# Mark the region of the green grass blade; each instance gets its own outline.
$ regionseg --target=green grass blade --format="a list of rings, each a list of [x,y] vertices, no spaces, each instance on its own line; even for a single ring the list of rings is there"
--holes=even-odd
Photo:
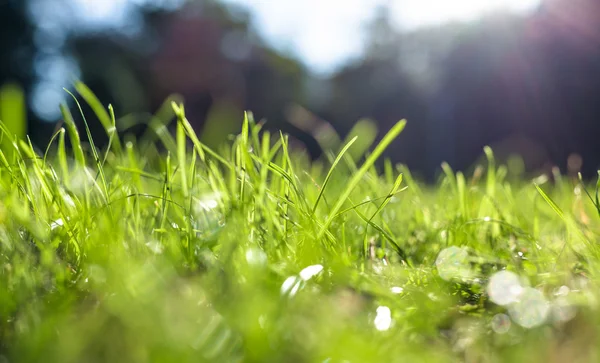
[[[80,103],[75,95],[66,89],[64,89],[73,99],[77,106],[79,110],[82,117],[90,145],[91,151],[102,182],[103,188],[103,192],[106,204],[110,206],[110,195],[107,181],[103,166],[100,159],[99,155],[91,134],[90,128]]]
[[[179,172],[181,176],[181,182],[184,198],[188,198],[189,193],[187,175],[186,171],[187,167],[186,160],[186,156],[187,152],[186,143],[187,142],[185,129],[181,120],[178,120],[177,127],[176,135],[177,145],[177,157],[179,165]]]
[[[600,188],[600,173],[599,171],[598,182],[597,180],[595,196],[594,198],[587,189],[583,180],[582,174],[578,172],[578,177],[580,184],[581,188],[582,188],[597,211],[599,216],[600,216],[600,204],[598,200],[598,192]]]
[[[457,191],[458,189],[456,179],[454,172],[451,167],[447,162],[443,162],[441,165],[443,171],[446,177],[446,180],[450,185],[453,191]]]
[[[68,176],[69,176],[68,162],[67,157],[65,142],[65,134],[66,130],[61,127],[59,136],[57,156],[60,169],[62,173],[62,176],[65,181],[69,180]]]
[[[64,129],[61,128],[54,133],[49,142],[44,153],[43,160],[44,167],[46,164],[48,155],[50,148],[54,142],[59,136],[60,134],[64,132]]]
[[[329,216],[323,224],[317,235],[318,239],[322,238],[325,232],[333,221],[337,212],[339,211],[354,189],[360,182],[362,178],[392,141],[402,132],[406,124],[406,120],[402,120],[395,125],[384,137],[369,156],[358,171],[352,178],[334,206],[330,212]]]
[[[112,118],[97,97],[83,82],[75,82],[75,90],[80,94],[96,115],[103,127],[105,131],[118,153],[121,151],[121,143],[118,137],[114,121],[114,113]]]
[[[484,146],[484,152],[486,156],[488,163],[487,173],[486,186],[486,193],[493,199],[495,195],[496,177],[495,158],[492,149],[488,146]]]
[[[546,202],[552,209],[562,220],[566,222],[565,216],[563,212],[558,206],[544,191],[537,183],[535,184],[534,185],[538,192]]]
[[[598,179],[596,182],[596,208],[598,208],[598,214],[600,214],[600,199],[598,195],[600,194],[600,171],[598,171]]]
[[[403,176],[401,173],[396,179],[392,188],[384,200],[378,207],[369,220],[373,220],[387,205],[390,201],[393,196],[397,194],[400,189],[403,180]]]
[[[86,159],[82,149],[80,137],[73,118],[71,113],[65,104],[61,104],[60,107],[66,129],[69,135],[71,142],[75,159],[79,167],[86,167]]]
[[[375,122],[369,119],[361,119],[355,124],[349,132],[346,140],[350,140],[355,139],[359,136],[358,141],[353,149],[348,152],[348,156],[354,160],[358,160],[365,155],[368,150],[372,145],[376,139],[377,133],[377,126]]]
[[[337,165],[342,159],[344,155],[352,145],[358,138],[358,136],[355,136],[344,146],[332,164],[330,168],[320,189],[319,193],[312,209],[312,215],[316,212],[319,202],[322,196]]]
[[[388,198],[390,196],[389,194],[387,195],[371,199],[369,199],[353,205],[347,208],[340,210],[336,215],[336,217],[338,217],[361,206],[369,204]],[[395,195],[405,191],[408,189],[408,186],[404,186],[406,187],[401,188],[391,195],[391,197],[395,196]]]
[[[459,171],[456,175],[457,187],[458,196],[460,207],[461,214],[463,218],[468,218],[467,214],[466,187],[466,181],[463,173]]]

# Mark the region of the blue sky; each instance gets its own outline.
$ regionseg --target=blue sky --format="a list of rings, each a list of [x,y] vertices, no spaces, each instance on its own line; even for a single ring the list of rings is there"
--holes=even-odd
[[[466,21],[473,20],[487,12],[499,9],[507,9],[519,12],[531,10],[539,4],[540,0],[224,0],[227,2],[244,6],[252,11],[259,30],[265,38],[278,47],[291,50],[317,72],[327,73],[333,70],[347,59],[360,54],[362,49],[362,30],[372,17],[378,5],[385,4],[389,5],[394,25],[401,29],[410,30],[425,26],[430,26],[450,21]]]
[[[277,48],[291,52],[309,66],[312,71],[326,76],[353,57],[361,55],[363,44],[363,30],[373,17],[378,5],[385,4],[389,6],[394,25],[401,29],[409,30],[451,21],[466,21],[473,20],[487,12],[502,8],[518,11],[525,11],[535,8],[541,0],[221,0],[227,3],[239,5],[250,10],[253,16],[255,26],[264,39]],[[66,0],[74,6],[75,16],[67,19],[56,2],[45,0],[32,0],[30,10],[37,25],[36,41],[44,51],[36,60],[36,69],[40,70],[39,83],[35,86],[31,97],[34,110],[41,118],[53,120],[59,116],[58,107],[52,107],[65,98],[62,88],[73,76],[77,76],[77,68],[73,60],[63,55],[60,50],[64,37],[62,30],[68,22],[81,29],[114,26],[133,33],[140,29],[141,23],[134,18],[134,6],[141,4],[166,8],[176,8],[187,0]]]
[[[249,9],[253,15],[257,30],[270,42],[278,48],[291,51],[316,72],[327,73],[332,71],[351,57],[359,55],[362,49],[362,30],[372,17],[378,5],[387,4],[391,10],[391,17],[397,27],[408,30],[457,20],[462,21],[473,20],[487,12],[503,8],[518,11],[526,11],[535,7],[541,0],[221,0],[227,3],[240,5]],[[186,0],[70,0],[82,16],[78,17],[82,26],[93,26],[105,23],[127,23],[131,31],[135,31],[130,25],[136,23],[130,19],[132,4],[149,4],[162,7],[177,7]],[[47,0],[38,0],[41,4]]]

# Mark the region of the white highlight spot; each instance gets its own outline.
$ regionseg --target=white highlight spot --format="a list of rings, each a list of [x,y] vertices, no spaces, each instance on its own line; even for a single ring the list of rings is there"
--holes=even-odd
[[[51,223],[51,230],[53,230],[64,225],[64,223],[62,219],[60,218]]]
[[[386,306],[379,306],[376,311],[377,314],[374,320],[374,324],[377,330],[381,331],[385,331],[389,329],[392,323],[391,310]]]
[[[297,276],[291,276],[286,279],[283,283],[281,287],[281,294],[284,295],[294,296],[300,289],[304,284],[304,283],[320,273],[323,269],[323,265],[318,264],[305,267]]]
[[[401,294],[403,292],[403,288],[401,287],[393,286],[395,287],[391,287],[390,291],[394,294]]]
[[[300,288],[302,281],[296,276],[289,276],[284,282],[281,287],[281,294],[284,295],[288,295],[291,297],[295,295],[298,291]]]
[[[216,208],[218,206],[218,202],[217,201],[213,199],[209,199],[209,200],[200,201],[199,203],[201,208],[207,211],[209,211]]]
[[[525,13],[535,8],[541,0],[456,0],[452,1],[424,0],[387,1],[383,0],[305,0],[301,1],[287,0],[272,1],[266,0],[225,0],[226,3],[245,5],[251,9],[262,36],[279,49],[291,49],[311,67],[321,72],[334,71],[337,66],[342,65],[349,59],[361,54],[364,50],[365,36],[363,29],[368,26],[376,14],[377,5],[390,4],[388,13],[393,27],[409,30],[413,30],[425,26],[434,26],[453,21],[472,21],[493,10],[502,9]]]
[[[146,245],[154,254],[162,254],[164,247],[159,241],[149,241],[151,242],[147,242]]]
[[[301,271],[300,271],[299,275],[302,280],[307,281],[318,274],[323,270],[323,266],[319,264],[315,264],[317,265],[312,265],[305,268]]]
[[[261,250],[257,248],[251,248],[246,251],[245,257],[249,265],[256,266],[262,266],[266,264],[267,260],[267,256],[264,251]]]
[[[63,197],[63,199],[69,206],[74,207],[75,207],[75,203],[71,197],[67,194],[65,193]]]
[[[197,204],[195,205],[195,209],[196,213],[208,212],[213,210],[217,208],[221,199],[221,195],[218,193],[212,193],[207,195],[195,200],[197,200]]]

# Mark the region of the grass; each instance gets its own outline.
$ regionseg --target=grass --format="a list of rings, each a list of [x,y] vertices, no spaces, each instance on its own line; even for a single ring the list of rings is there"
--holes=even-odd
[[[164,132],[166,124],[156,117],[151,120],[152,131],[140,139],[115,137],[117,124],[112,108],[105,109],[89,89],[79,84],[76,88],[80,96],[96,113],[110,139],[108,149],[97,149],[86,123],[82,138],[69,109],[63,105],[64,125],[42,152],[3,126],[3,149],[0,160],[0,350],[5,362],[196,362],[200,361],[281,362],[585,362],[598,360],[600,222],[599,183],[585,187],[581,180],[556,174],[552,183],[542,177],[529,180],[496,163],[491,149],[485,148],[486,162],[471,175],[453,171],[446,163],[439,184],[430,186],[417,182],[406,168],[384,161],[383,173],[374,165],[384,150],[403,131],[404,120],[395,125],[369,154],[357,159],[353,137],[337,153],[327,152],[323,159],[310,164],[303,155],[290,149],[287,136],[266,132],[247,114],[240,134],[216,151],[203,144],[188,122],[183,105],[173,103],[171,115],[177,124],[174,136]]]

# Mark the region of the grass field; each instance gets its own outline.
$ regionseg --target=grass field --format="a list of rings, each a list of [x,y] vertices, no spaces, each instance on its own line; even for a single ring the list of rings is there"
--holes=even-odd
[[[5,131],[0,166],[0,335],[2,362],[455,362],[599,362],[599,338],[600,207],[597,184],[585,185],[576,178],[561,176],[529,178],[495,162],[492,150],[485,148],[487,161],[466,176],[443,166],[444,176],[435,187],[416,182],[405,167],[377,162],[385,148],[401,133],[405,123],[400,121],[365,157],[355,160],[355,137],[313,164],[289,148],[287,136],[265,132],[247,115],[241,132],[224,148],[213,151],[200,142],[185,117],[183,107],[173,103],[177,131],[172,135],[155,119],[152,132],[137,140],[115,137],[115,119],[111,107],[107,110],[80,84],[80,99],[91,105],[112,140],[108,148],[97,150],[88,129],[76,129],[70,110],[62,108],[65,123],[46,150],[36,150],[25,140],[17,140]]]

